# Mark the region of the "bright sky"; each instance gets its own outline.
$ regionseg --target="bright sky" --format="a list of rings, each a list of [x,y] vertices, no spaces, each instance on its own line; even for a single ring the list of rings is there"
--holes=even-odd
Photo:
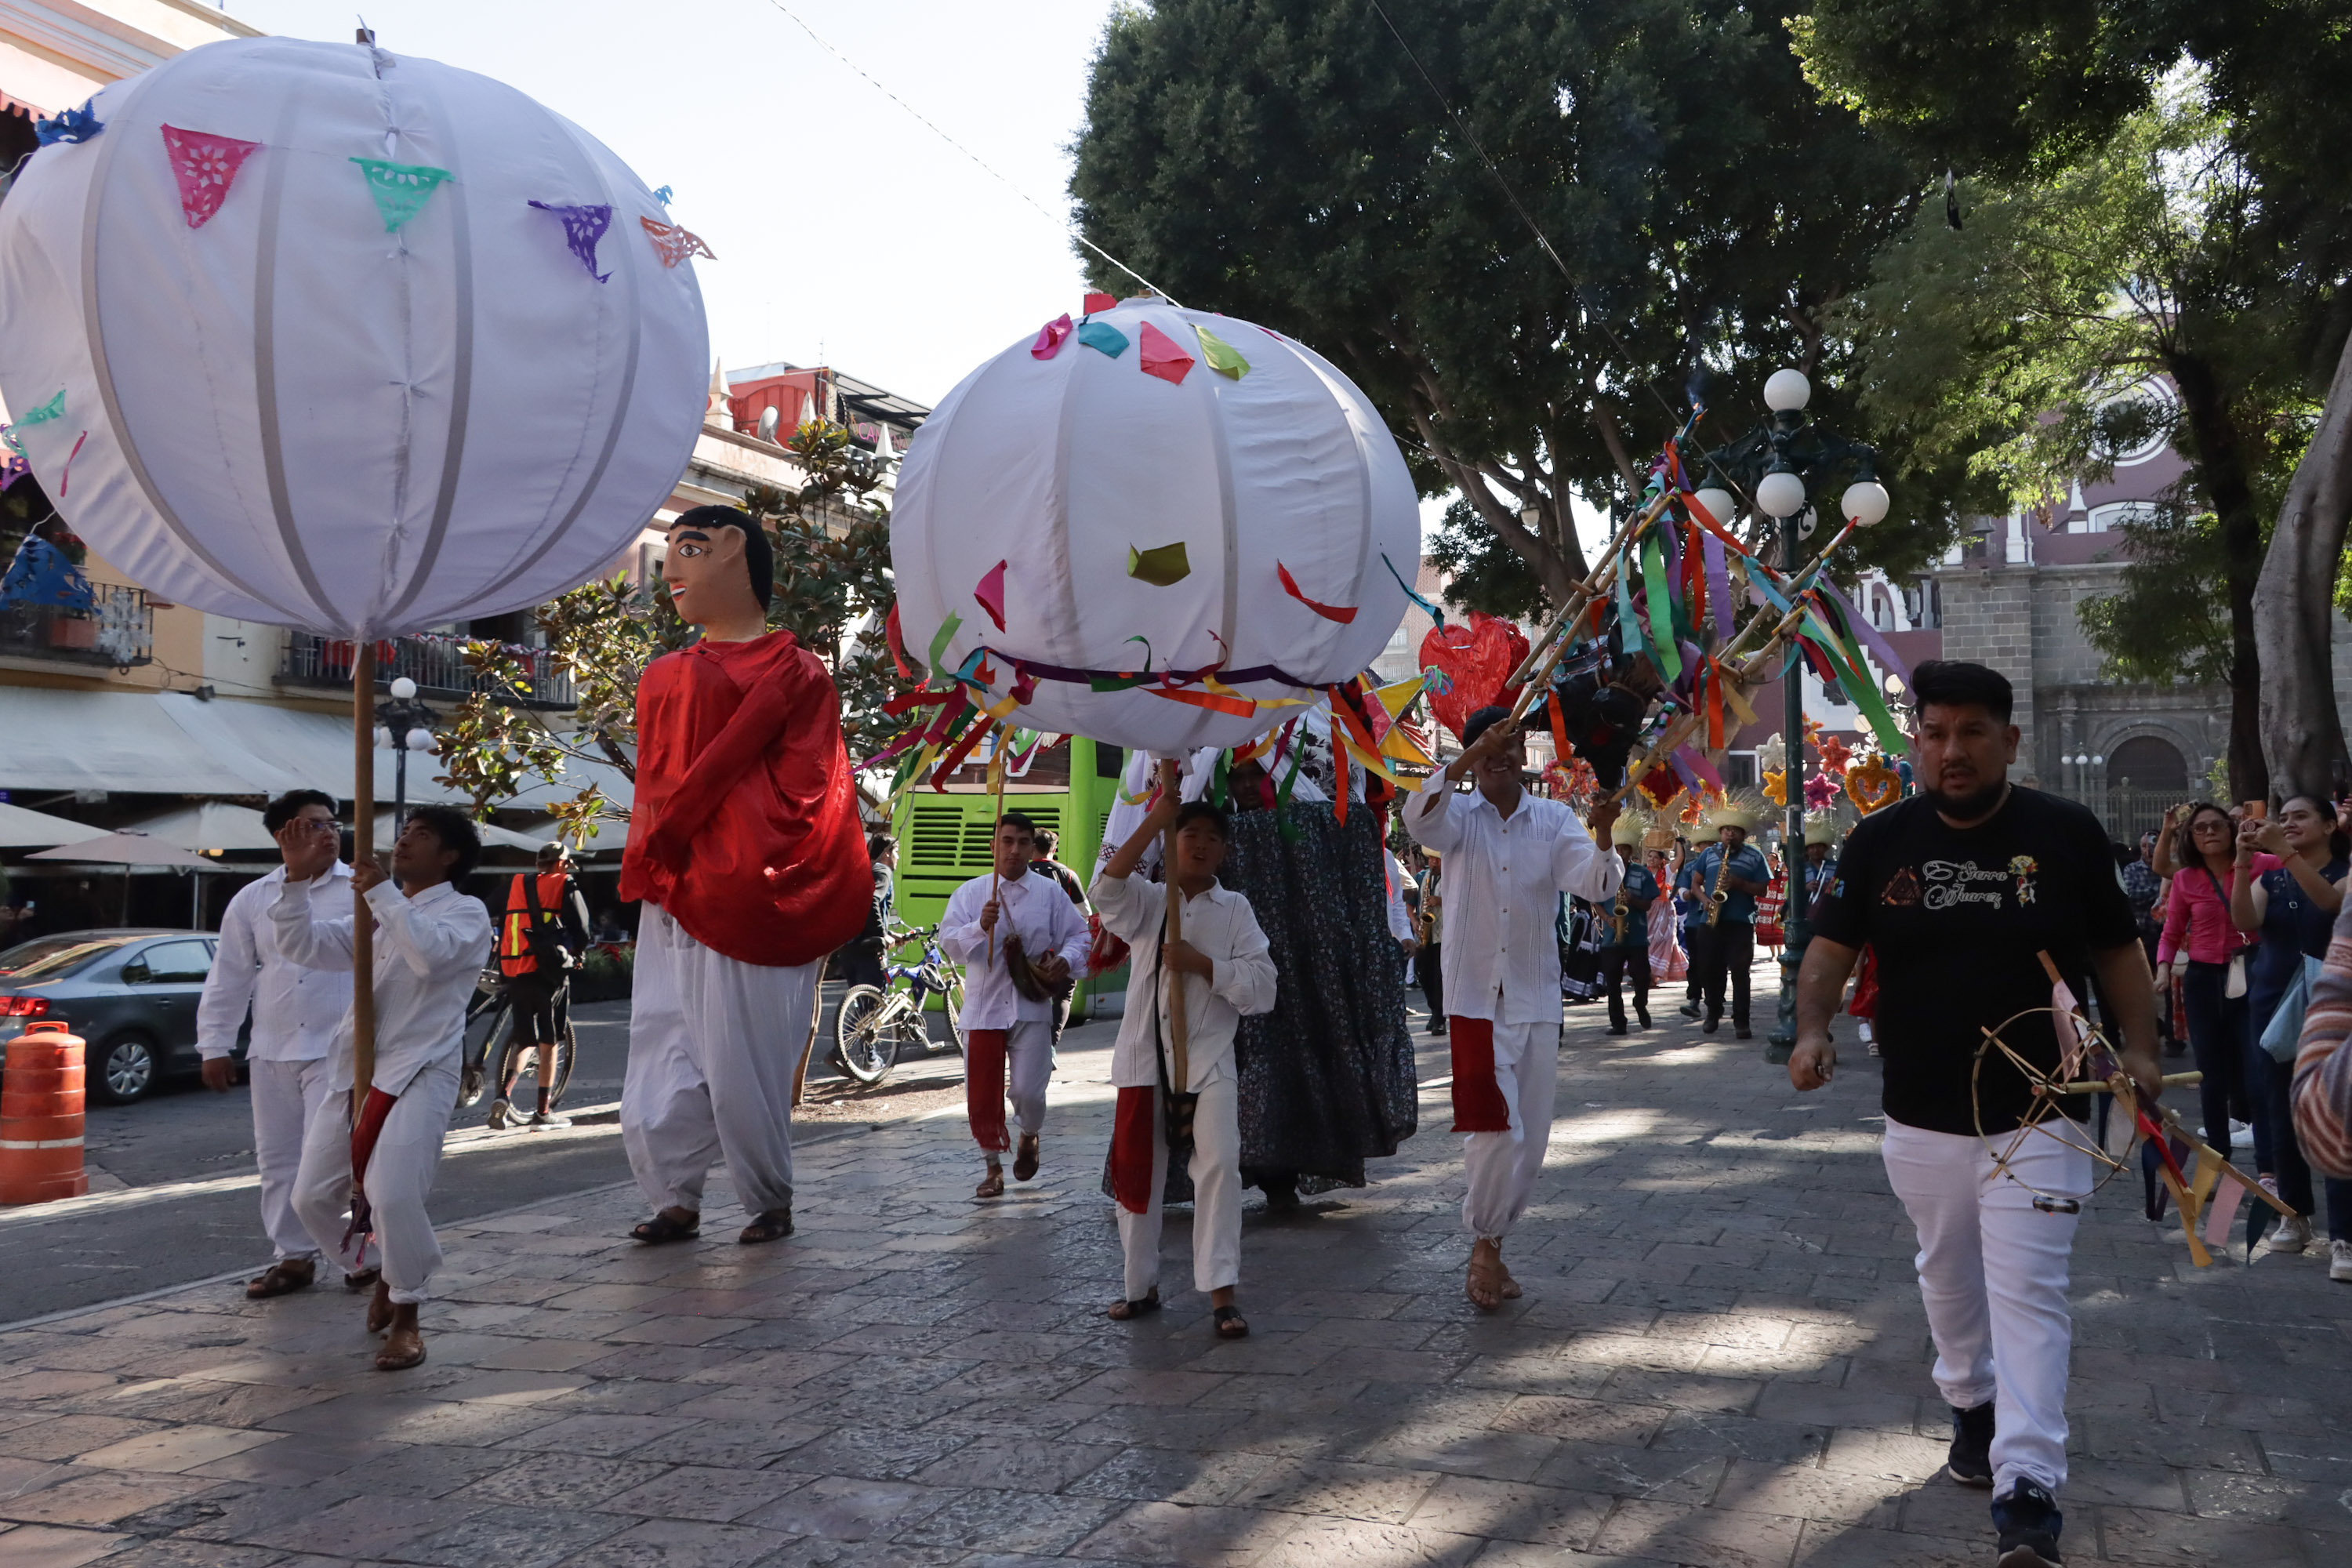
[[[650,187],[672,186],[674,216],[707,240],[719,259],[697,262],[715,351],[731,367],[777,361],[824,364],[924,403],[936,403],[972,367],[1082,300],[1081,275],[1066,233],[1068,153],[1083,117],[1086,71],[1113,0],[1023,0],[1018,5],[960,0],[787,0],[792,15],[767,0],[356,0],[383,47],[496,76],[577,122],[621,156]],[[351,42],[352,9],[315,0],[227,0],[230,15],[271,33]],[[818,46],[793,15],[1055,216],[1043,215]]]
[[[719,259],[697,262],[715,351],[733,368],[777,361],[824,365],[932,405],[973,367],[1081,300],[1084,285],[1066,227],[1069,151],[1083,121],[1087,71],[1114,0],[361,0],[382,47],[496,76],[567,116],[609,145],[651,186],[672,186],[676,218],[706,238]],[[350,41],[353,15],[323,0],[227,0],[230,15],[273,34]],[[994,178],[812,38],[794,17],[999,174]],[[1441,500],[1423,503],[1424,530],[1444,508]]]

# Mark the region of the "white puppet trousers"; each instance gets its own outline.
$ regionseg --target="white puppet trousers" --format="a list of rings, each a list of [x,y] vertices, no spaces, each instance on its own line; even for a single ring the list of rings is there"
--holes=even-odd
[[[2007,1495],[2020,1480],[2031,1480],[2056,1494],[2066,1480],[2064,1397],[2069,1372],[2071,1321],[2067,1300],[2071,1248],[2079,1216],[2036,1210],[2033,1192],[1997,1170],[1992,1152],[1979,1138],[1921,1130],[1888,1119],[1882,1148],[1890,1181],[1917,1232],[1916,1270],[1937,1356],[1932,1376],[1947,1404],[1961,1410],[1994,1402],[1996,1432],[1990,1453],[1996,1495]],[[2093,1172],[2088,1153],[2039,1132],[2017,1140],[2008,1163],[2023,1182],[2047,1194],[2079,1198],[2088,1193]],[[2010,1138],[1995,1138],[1996,1148],[2010,1148]]]
[[[1507,1235],[1524,1213],[1542,1168],[1553,1118],[1560,1025],[1495,1023],[1492,1028],[1496,1084],[1510,1114],[1508,1131],[1465,1134],[1464,1221],[1473,1237],[1499,1239]]]
[[[1193,1150],[1189,1169],[1194,1190],[1192,1226],[1194,1289],[1204,1293],[1238,1284],[1242,1199],[1236,1079],[1228,1074],[1202,1087],[1195,1110]],[[1169,1154],[1159,1089],[1154,1089],[1151,1118],[1153,1154],[1150,1205],[1142,1215],[1118,1205],[1117,1217],[1124,1258],[1126,1300],[1141,1300],[1160,1282],[1164,1189]]]
[[[643,908],[635,961],[630,1045],[620,1112],[625,1148],[641,1192],[651,1205],[700,1212],[707,1173],[723,1158],[738,1197],[752,1216],[791,1208],[793,1194],[792,1104],[794,1076],[814,1029],[813,1009],[823,960],[794,966],[756,965],[728,958],[693,940],[665,910],[649,903]]]
[[[384,1282],[394,1303],[411,1304],[426,1300],[430,1279],[443,1258],[426,1206],[458,1089],[460,1061],[454,1053],[428,1063],[409,1082],[385,1117],[362,1180]],[[342,1113],[314,1116],[307,1128],[293,1200],[298,1214],[321,1254],[336,1256],[348,1222],[352,1132]]]
[[[303,1059],[247,1059],[249,1094],[260,1183],[259,1197],[262,1223],[278,1261],[335,1259],[348,1274],[362,1268],[363,1242],[355,1237],[348,1248],[340,1244],[323,1251],[296,1210],[294,1196],[310,1128],[323,1119],[343,1131],[348,1152],[347,1097],[331,1088],[333,1065],[328,1057]]]

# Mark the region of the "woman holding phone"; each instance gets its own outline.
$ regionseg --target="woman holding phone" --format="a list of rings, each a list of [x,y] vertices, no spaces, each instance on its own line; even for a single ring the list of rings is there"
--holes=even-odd
[[[2267,853],[2257,854],[2242,868],[2235,855],[2236,826],[2227,809],[2210,801],[2195,803],[2176,832],[2172,858],[2176,862],[2158,955],[2158,965],[2184,966],[2182,992],[2189,1047],[2200,1073],[2204,1138],[2224,1160],[2231,1156],[2231,1110],[2246,1106],[2247,952],[2257,942],[2231,920],[2231,883],[2277,868],[2281,861]]]

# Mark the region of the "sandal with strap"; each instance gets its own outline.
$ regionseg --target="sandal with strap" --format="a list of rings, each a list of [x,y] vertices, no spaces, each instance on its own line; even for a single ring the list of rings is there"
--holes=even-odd
[[[310,1288],[315,1280],[316,1264],[309,1259],[286,1258],[276,1261],[262,1274],[247,1283],[245,1293],[248,1300],[266,1300]]]
[[[1036,1175],[1040,1164],[1038,1135],[1024,1133],[1020,1140],[1012,1173],[1015,1180],[1025,1184]]]
[[[991,1165],[982,1180],[977,1186],[974,1193],[975,1198],[987,1199],[1003,1196],[1005,1189],[1003,1173],[1000,1166]]]
[[[763,1212],[739,1234],[738,1244],[748,1245],[762,1244],[791,1236],[793,1231],[793,1221],[789,1207]]]
[[[1107,1310],[1107,1316],[1115,1321],[1129,1321],[1154,1313],[1160,1310],[1161,1303],[1158,1288],[1154,1287],[1142,1298],[1124,1300],[1115,1303]]]
[[[1215,1332],[1218,1338],[1225,1340],[1237,1340],[1249,1334],[1249,1326],[1237,1307],[1227,1305],[1213,1308],[1212,1316]]]
[[[638,1242],[648,1245],[656,1245],[696,1238],[698,1235],[699,1215],[688,1221],[678,1221],[665,1212],[657,1212],[652,1218],[633,1227],[629,1235]]]

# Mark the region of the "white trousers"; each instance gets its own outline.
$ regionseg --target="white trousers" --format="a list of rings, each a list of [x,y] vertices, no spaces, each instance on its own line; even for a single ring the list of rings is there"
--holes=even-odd
[[[1042,1131],[1045,1116],[1047,1090],[1055,1066],[1054,1026],[1050,1020],[1016,1021],[1006,1031],[1008,1097],[1015,1123],[1024,1134],[1035,1135]]]
[[[1236,1080],[1230,1078],[1206,1085],[1200,1092],[1194,1118],[1194,1145],[1189,1169],[1193,1186],[1193,1274],[1195,1289],[1204,1292],[1238,1284],[1242,1195]],[[1158,1089],[1153,1089],[1153,1160],[1149,1209],[1139,1215],[1118,1205],[1117,1218],[1124,1257],[1126,1300],[1141,1300],[1160,1282],[1164,1189],[1169,1154]]]
[[[793,1079],[813,1032],[813,1009],[822,961],[789,967],[748,964],[721,955],[690,938],[665,910],[647,903],[642,913],[634,968],[631,1037],[620,1112],[625,1148],[641,1192],[651,1205],[700,1212],[707,1173],[722,1157],[746,1210],[754,1216],[792,1206],[791,1111]]]
[[[1882,1152],[1891,1184],[1917,1232],[1916,1270],[1937,1355],[1932,1375],[1947,1404],[1962,1410],[1994,1401],[1996,1431],[1990,1452],[1996,1495],[2007,1495],[2021,1479],[2057,1493],[2066,1479],[2064,1398],[2070,1363],[2069,1263],[2078,1216],[2036,1211],[2033,1192],[2001,1174],[1979,1138],[1921,1130],[1888,1120]],[[2019,1142],[2008,1163],[2021,1179],[2047,1194],[2079,1197],[2088,1193],[2092,1173],[2088,1154],[2039,1132]]]
[[[1554,1110],[1560,1027],[1558,1024],[1496,1024],[1492,1031],[1496,1085],[1510,1113],[1509,1131],[1465,1134],[1464,1221],[1474,1237],[1501,1239],[1524,1214],[1544,1162]]]
[[[323,1253],[296,1211],[294,1194],[309,1128],[322,1117],[342,1126],[347,1101],[331,1089],[331,1065],[326,1058],[301,1060],[248,1060],[249,1095],[260,1184],[260,1215],[277,1260],[320,1261]],[[322,1256],[335,1259],[347,1273],[359,1271],[363,1266],[363,1244],[356,1237],[348,1250],[341,1246],[338,1229],[338,1246]]]
[[[384,1281],[395,1304],[426,1300],[429,1279],[441,1265],[442,1255],[426,1206],[459,1085],[460,1063],[455,1055],[423,1068],[396,1100],[376,1141],[363,1181]],[[335,1256],[347,1226],[352,1132],[341,1107],[312,1118],[307,1129],[293,1197],[294,1207],[320,1253]]]

